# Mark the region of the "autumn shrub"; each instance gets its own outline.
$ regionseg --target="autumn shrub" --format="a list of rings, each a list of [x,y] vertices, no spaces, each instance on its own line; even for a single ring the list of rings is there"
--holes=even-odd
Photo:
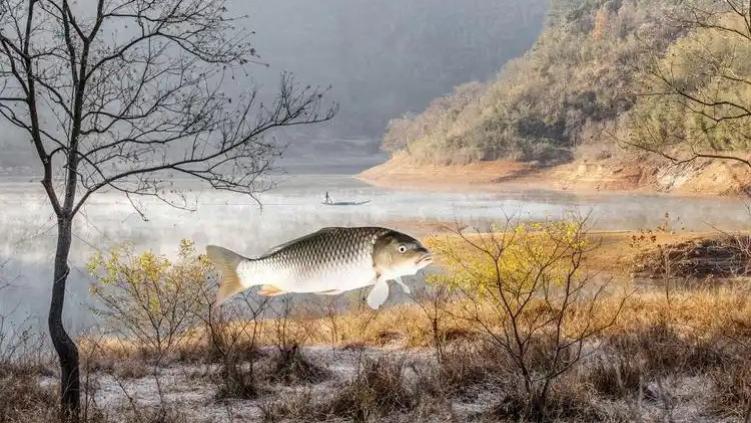
[[[136,340],[143,349],[143,353],[152,355],[159,360],[163,358],[185,339],[196,325],[201,293],[208,278],[210,266],[206,258],[198,255],[192,242],[182,241],[175,261],[150,251],[137,253],[129,246],[116,247],[107,254],[96,254],[89,260],[88,269],[96,279],[90,290],[97,302],[93,312],[104,319],[113,332],[127,339]]]
[[[612,304],[605,302],[601,297],[608,283],[595,281],[583,266],[583,258],[596,247],[586,235],[585,219],[525,224],[515,224],[510,221],[503,227],[487,232],[466,233],[458,230],[454,236],[430,239],[427,243],[447,272],[430,276],[429,283],[447,285],[464,295],[463,316],[497,352],[492,357],[515,379],[526,397],[521,401],[512,401],[525,407],[508,407],[519,412],[518,417],[542,421],[548,417],[550,394],[555,391],[557,380],[577,366],[593,340],[614,324],[626,301],[615,302],[615,308],[607,310]]]

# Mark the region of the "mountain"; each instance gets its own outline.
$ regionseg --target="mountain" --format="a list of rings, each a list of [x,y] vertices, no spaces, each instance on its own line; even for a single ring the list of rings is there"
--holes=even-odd
[[[663,52],[684,34],[681,27],[670,23],[666,17],[672,1],[626,0],[554,0],[543,31],[530,51],[505,65],[496,78],[488,82],[471,82],[458,86],[451,95],[434,100],[421,114],[391,120],[381,147],[390,153],[406,154],[418,163],[455,164],[501,159],[508,159],[550,165],[572,161],[578,146],[611,142],[606,135],[639,103],[644,77],[641,71],[655,54]]]

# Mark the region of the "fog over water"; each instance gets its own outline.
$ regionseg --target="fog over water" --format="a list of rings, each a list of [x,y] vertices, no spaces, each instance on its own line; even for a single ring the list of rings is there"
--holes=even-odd
[[[599,194],[591,196],[551,191],[434,193],[376,188],[346,176],[298,175],[281,177],[276,189],[260,195],[263,208],[247,197],[197,188],[188,192],[189,198],[199,204],[194,212],[177,210],[155,200],[145,199],[141,203],[148,219],[144,221],[125,198],[114,193],[104,193],[94,197],[79,217],[76,226],[65,315],[69,326],[75,331],[88,327],[93,322],[87,307],[89,301],[88,290],[91,280],[84,268],[86,260],[98,250],[103,251],[125,241],[132,243],[138,252],[148,249],[174,257],[180,239],[192,239],[201,251],[207,244],[218,244],[250,256],[261,254],[273,246],[324,227],[369,225],[390,226],[419,236],[425,234],[425,224],[438,221],[483,227],[491,223],[502,223],[508,215],[523,220],[557,219],[572,213],[589,216],[594,230],[616,230],[653,228],[663,223],[668,211],[672,228],[692,230],[710,230],[713,225],[726,230],[746,228],[748,217],[743,200],[655,195]],[[42,325],[49,298],[52,259],[56,232],[54,219],[40,187],[27,181],[5,181],[0,184],[0,204],[4,204],[4,211],[0,216],[0,232],[7,241],[0,244],[0,263],[5,263],[0,277],[14,286],[0,298],[0,307],[6,311],[17,307],[16,316],[31,316]],[[329,191],[335,201],[372,200],[367,206],[337,207],[321,205],[324,191]]]

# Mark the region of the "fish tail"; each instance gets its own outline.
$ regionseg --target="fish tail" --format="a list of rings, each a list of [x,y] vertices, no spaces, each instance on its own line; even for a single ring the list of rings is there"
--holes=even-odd
[[[218,307],[230,297],[246,289],[242,283],[237,272],[238,267],[246,258],[227,249],[216,246],[207,246],[206,251],[209,259],[221,273],[221,277],[218,291],[214,306]]]

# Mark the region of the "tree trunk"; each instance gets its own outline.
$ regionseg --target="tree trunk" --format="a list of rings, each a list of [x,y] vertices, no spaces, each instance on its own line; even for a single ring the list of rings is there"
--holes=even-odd
[[[67,333],[63,325],[62,315],[64,306],[66,282],[69,274],[69,268],[67,263],[72,240],[72,218],[60,217],[58,221],[58,236],[54,267],[54,277],[48,323],[51,338],[59,359],[61,371],[61,416],[63,421],[72,422],[78,421],[80,405],[79,361],[78,350],[74,342]]]

